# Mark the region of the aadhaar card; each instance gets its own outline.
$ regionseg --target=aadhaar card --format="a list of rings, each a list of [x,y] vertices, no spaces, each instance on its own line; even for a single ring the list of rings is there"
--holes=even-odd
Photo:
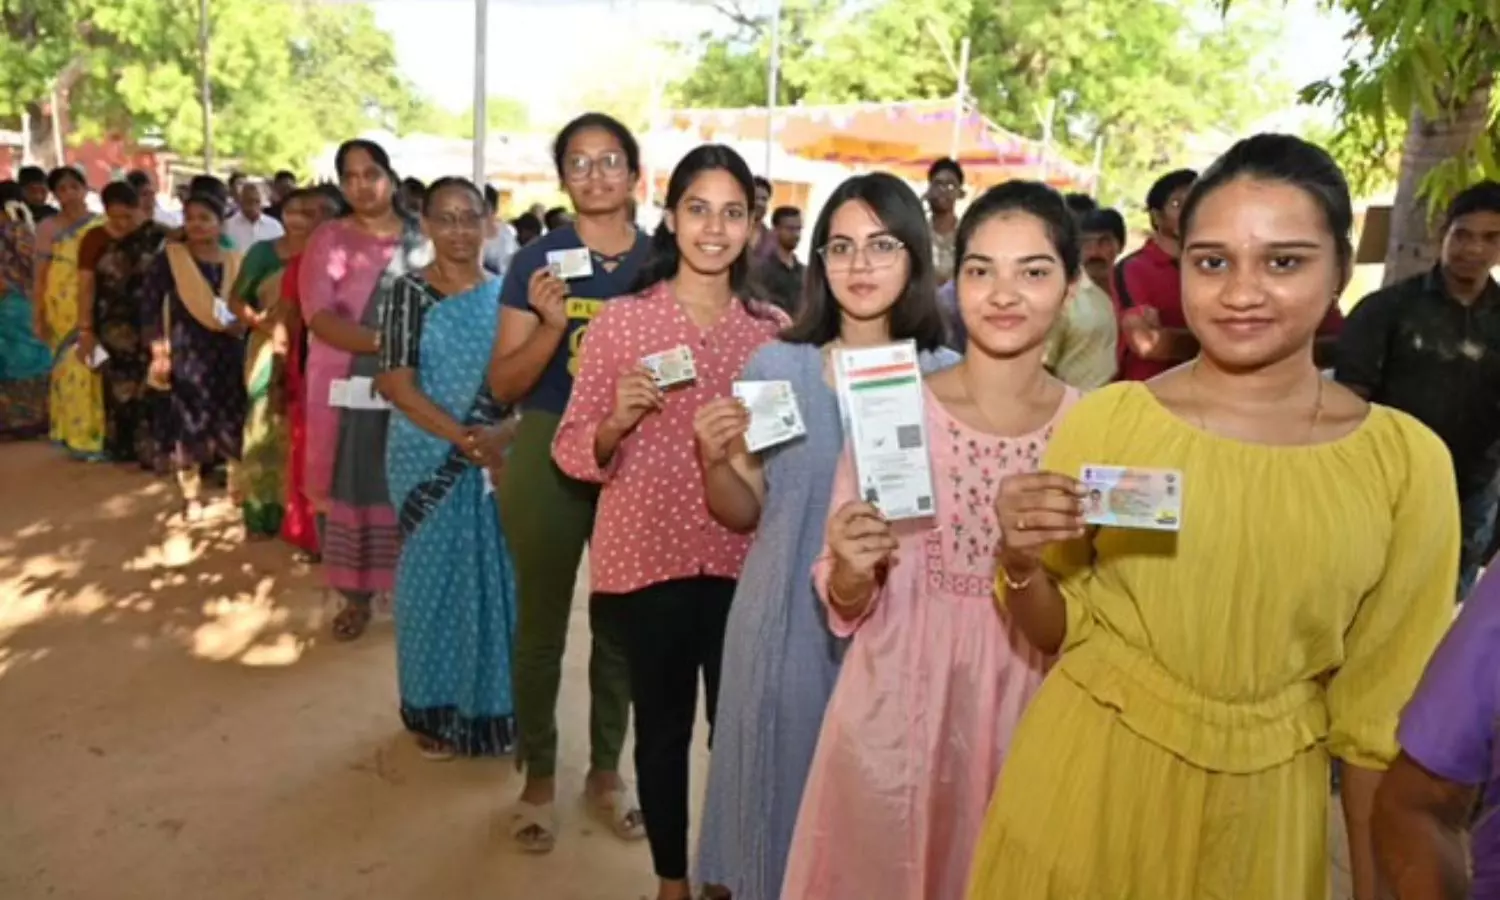
[[[565,280],[570,280],[589,277],[593,275],[590,249],[584,247],[573,248],[549,251],[546,258],[548,268],[553,276]]]
[[[733,395],[744,404],[750,414],[750,422],[745,437],[747,449],[753,454],[805,435],[805,428],[791,383],[787,381],[737,381],[732,385]]]
[[[650,355],[642,359],[642,363],[652,374],[654,380],[658,387],[665,388],[695,380],[696,376],[695,365],[691,350],[687,345],[680,345],[669,350]]]
[[[1087,491],[1084,500],[1086,522],[1092,525],[1174,532],[1181,530],[1183,478],[1180,470],[1084,465],[1079,476]]]

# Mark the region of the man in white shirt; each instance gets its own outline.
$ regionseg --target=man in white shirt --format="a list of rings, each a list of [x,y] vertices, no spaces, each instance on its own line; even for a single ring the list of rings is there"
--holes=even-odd
[[[224,232],[234,250],[244,254],[256,243],[279,238],[285,234],[282,224],[264,214],[260,185],[247,179],[241,183],[238,196],[239,209],[225,221]]]

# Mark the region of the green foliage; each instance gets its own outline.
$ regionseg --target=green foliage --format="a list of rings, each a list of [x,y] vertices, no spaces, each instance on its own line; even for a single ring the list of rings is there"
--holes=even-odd
[[[427,107],[397,71],[393,40],[376,25],[373,12],[363,5],[314,3],[297,0],[210,0],[210,76],[213,97],[216,153],[260,170],[302,165],[326,143],[376,126],[399,131],[428,115]],[[198,4],[192,0],[8,0],[0,9],[0,118],[36,114],[60,76],[66,82],[70,139],[94,137],[109,132],[159,136],[174,152],[191,157],[202,153],[202,117],[199,99]]]
[[[1384,184],[1395,178],[1412,110],[1419,110],[1428,120],[1450,122],[1469,137],[1459,152],[1448,154],[1424,175],[1421,192],[1434,212],[1464,186],[1484,177],[1500,178],[1500,93],[1493,92],[1495,73],[1500,67],[1500,4],[1492,0],[1447,0],[1421,3],[1408,0],[1326,0],[1356,20],[1359,43],[1339,76],[1305,87],[1304,100],[1331,103],[1339,113],[1340,129],[1332,138],[1336,156],[1358,176],[1360,152],[1386,172]],[[1488,106],[1472,101],[1489,96]],[[1225,10],[1236,0],[1220,0]]]
[[[980,110],[1002,126],[1037,139],[1043,135],[1042,110],[1055,103],[1054,139],[1075,162],[1092,163],[1096,138],[1105,140],[1102,196],[1109,201],[1138,205],[1151,178],[1164,168],[1181,163],[1190,137],[1215,132],[1236,133],[1272,108],[1275,96],[1287,88],[1255,63],[1279,33],[1272,7],[1253,0],[1225,20],[1207,6],[1168,0],[816,0],[784,0],[780,102],[827,103],[949,97],[955,93],[957,48],[965,35],[972,40],[969,89]],[[683,106],[751,106],[765,103],[768,24],[727,0],[713,2],[737,28],[732,34],[704,34],[696,47],[700,64],[669,89],[669,100]]]

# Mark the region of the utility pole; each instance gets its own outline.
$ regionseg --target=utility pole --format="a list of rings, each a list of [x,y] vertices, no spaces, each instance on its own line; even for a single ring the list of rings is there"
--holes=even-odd
[[[780,55],[781,21],[782,5],[781,0],[771,0],[772,6],[770,44],[770,55],[767,80],[767,106],[765,140],[765,163],[763,177],[770,181],[773,156],[774,124],[778,102]]]
[[[212,97],[209,68],[210,51],[209,16],[209,0],[199,0],[199,30],[198,41],[199,45],[201,102],[203,121],[203,166],[206,174],[212,174],[214,166],[214,150]]]
[[[968,37],[963,37],[961,44],[959,65],[956,73],[957,83],[954,104],[954,119],[950,155],[955,160],[959,157],[962,137],[962,124],[966,115],[967,84],[970,61],[971,42]]]
[[[473,124],[472,171],[474,183],[483,190],[486,177],[487,121],[487,22],[488,0],[475,0],[475,57],[473,83]]]

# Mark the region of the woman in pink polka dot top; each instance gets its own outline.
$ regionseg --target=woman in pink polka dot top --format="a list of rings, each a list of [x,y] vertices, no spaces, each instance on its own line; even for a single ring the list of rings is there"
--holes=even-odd
[[[638,294],[609,303],[591,324],[574,389],[553,444],[553,458],[567,476],[603,485],[590,548],[591,588],[624,634],[635,714],[635,755],[642,808],[662,900],[687,900],[692,896],[687,871],[688,763],[700,671],[712,730],[725,623],[733,593],[751,539],[715,522],[707,508],[693,430],[695,412],[711,400],[732,395],[732,384],[753,352],[790,323],[778,309],[746,297],[753,183],[748,166],[731,148],[706,144],[687,154],[670,177],[664,221],[654,237],[651,258],[637,282]],[[692,378],[660,387],[643,360],[682,347],[693,355]]]

